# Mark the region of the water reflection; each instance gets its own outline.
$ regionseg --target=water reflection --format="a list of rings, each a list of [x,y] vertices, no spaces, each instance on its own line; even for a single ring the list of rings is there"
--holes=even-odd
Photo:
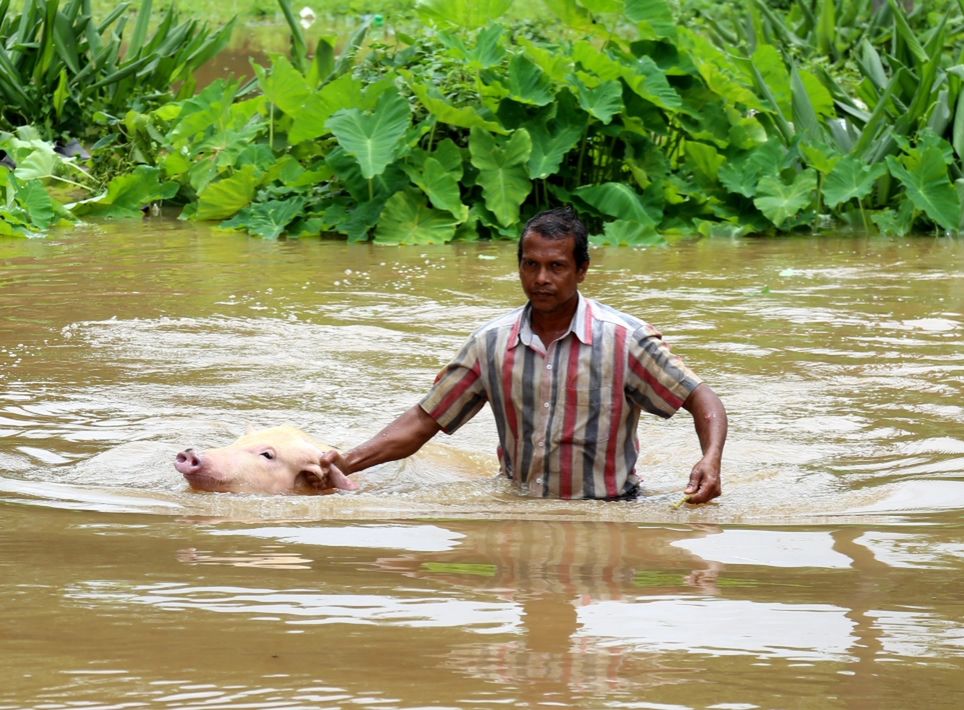
[[[846,678],[873,675],[874,664],[884,660],[964,658],[960,622],[914,603],[914,592],[894,592],[902,580],[875,552],[882,540],[914,538],[925,560],[934,555],[918,533],[868,535],[856,530],[723,530],[711,526],[671,529],[564,521],[506,521],[481,524],[202,527],[195,546],[177,550],[176,561],[188,567],[222,567],[237,570],[218,586],[176,581],[149,583],[92,580],[66,589],[68,599],[92,608],[151,608],[153,613],[240,617],[229,624],[279,624],[290,633],[339,635],[338,628],[366,627],[382,638],[394,628],[408,629],[416,643],[436,647],[435,633],[444,634],[442,665],[463,677],[508,685],[527,696],[571,705],[594,693],[632,693],[667,682],[661,677],[638,677],[640,668],[675,670],[699,660],[714,673],[723,672],[728,658],[747,657],[770,668],[849,668]],[[267,586],[249,575],[261,569],[287,573],[289,584]],[[956,594],[953,573],[932,589],[936,599]],[[913,550],[906,547],[901,567],[912,567]],[[365,591],[346,593],[357,577]]]

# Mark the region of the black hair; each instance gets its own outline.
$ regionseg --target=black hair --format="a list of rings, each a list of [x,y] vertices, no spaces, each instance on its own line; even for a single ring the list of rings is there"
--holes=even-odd
[[[573,237],[575,241],[574,250],[574,257],[577,268],[581,269],[589,263],[588,238],[586,227],[570,205],[541,212],[528,220],[524,227],[518,243],[518,260],[521,265],[524,237],[530,233],[536,233],[547,239],[562,239]]]

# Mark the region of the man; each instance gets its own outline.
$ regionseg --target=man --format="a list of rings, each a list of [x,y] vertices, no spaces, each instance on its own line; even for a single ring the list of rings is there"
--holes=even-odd
[[[587,232],[571,207],[543,212],[527,222],[518,245],[519,276],[529,303],[485,325],[471,335],[461,351],[437,376],[434,386],[424,398],[370,440],[344,454],[327,451],[321,463],[349,474],[380,463],[411,456],[440,430],[451,434],[489,403],[495,416],[499,439],[498,455],[502,471],[527,495],[564,498],[633,499],[639,494],[639,480],[634,472],[639,450],[636,429],[642,410],[667,418],[682,406],[692,414],[703,455],[691,471],[685,491],[689,503],[703,503],[721,495],[720,466],[727,429],[727,414],[718,396],[670,352],[653,326],[582,296],[577,289],[587,274],[589,263]]]

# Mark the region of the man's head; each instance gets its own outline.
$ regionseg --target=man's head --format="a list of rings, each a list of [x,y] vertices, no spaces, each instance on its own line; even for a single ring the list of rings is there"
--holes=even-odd
[[[534,217],[527,223],[519,242],[518,252],[520,280],[523,289],[535,313],[545,316],[570,316],[578,299],[578,285],[584,280],[589,264],[588,246],[586,228],[569,206],[544,212]]]
[[[548,239],[565,239],[570,237],[574,240],[573,255],[577,269],[582,269],[589,264],[588,238],[586,228],[570,205],[565,206],[544,211],[531,218],[526,224],[522,232],[518,245],[518,260],[521,265],[523,250],[523,242],[527,234],[531,232],[537,233]]]

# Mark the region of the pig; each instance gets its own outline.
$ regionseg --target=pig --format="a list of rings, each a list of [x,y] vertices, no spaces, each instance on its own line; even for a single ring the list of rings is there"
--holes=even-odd
[[[258,493],[318,493],[337,490],[355,490],[357,485],[336,469],[323,470],[320,464],[321,455],[331,447],[320,444],[296,427],[285,425],[260,430],[250,431],[228,446],[201,451],[191,448],[178,452],[173,465],[184,477],[192,489],[215,492]]]

